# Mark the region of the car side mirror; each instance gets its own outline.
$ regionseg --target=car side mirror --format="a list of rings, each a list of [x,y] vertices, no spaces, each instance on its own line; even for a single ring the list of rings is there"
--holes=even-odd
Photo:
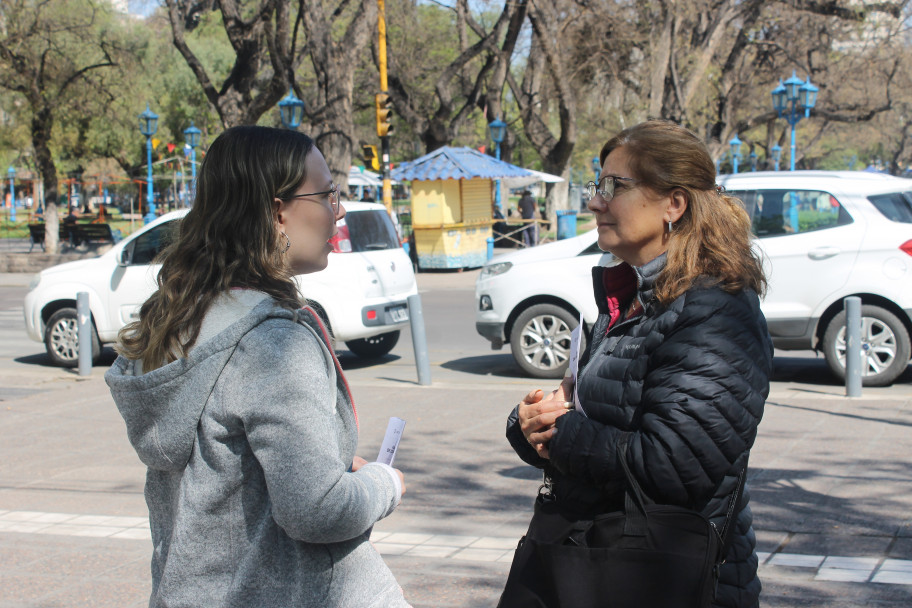
[[[118,262],[118,266],[126,267],[130,265],[132,260],[133,252],[133,243],[131,242],[126,245],[122,250],[119,255]]]

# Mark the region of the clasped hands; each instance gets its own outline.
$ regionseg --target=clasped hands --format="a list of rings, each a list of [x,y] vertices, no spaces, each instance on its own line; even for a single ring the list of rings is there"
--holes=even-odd
[[[556,432],[555,423],[557,419],[572,409],[573,379],[569,376],[564,378],[559,387],[547,395],[540,389],[533,390],[519,403],[518,410],[519,421],[522,432],[526,439],[535,450],[539,456],[546,459],[550,458],[548,444]]]

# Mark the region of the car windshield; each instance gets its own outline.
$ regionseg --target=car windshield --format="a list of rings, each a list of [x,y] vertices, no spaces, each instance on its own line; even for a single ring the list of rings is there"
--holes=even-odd
[[[868,198],[878,211],[888,219],[895,222],[904,223],[912,223],[912,192],[897,192],[870,196]]]
[[[350,239],[353,252],[361,252],[390,249],[401,247],[392,222],[385,210],[374,209],[376,210],[348,211],[345,217],[345,222],[349,229]]]

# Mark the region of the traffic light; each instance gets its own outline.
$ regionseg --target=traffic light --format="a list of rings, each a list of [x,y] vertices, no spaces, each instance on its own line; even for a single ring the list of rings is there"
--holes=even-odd
[[[389,136],[393,131],[393,127],[391,123],[392,113],[392,102],[388,93],[380,93],[375,96],[377,133],[379,137]]]
[[[366,165],[374,171],[379,171],[380,167],[376,146],[372,145],[362,145],[362,151]]]

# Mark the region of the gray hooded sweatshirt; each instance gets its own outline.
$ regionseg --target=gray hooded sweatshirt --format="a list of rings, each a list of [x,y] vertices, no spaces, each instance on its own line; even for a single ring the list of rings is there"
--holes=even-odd
[[[148,468],[145,492],[154,547],[150,607],[297,607],[408,607],[395,578],[367,538],[373,524],[393,511],[402,492],[390,468],[375,462],[349,472],[357,444],[357,415],[346,383],[320,323],[309,308],[294,312],[282,309],[267,297],[224,329],[195,347],[187,357],[141,375],[138,363],[119,357],[105,377],[126,424],[130,441]]]

